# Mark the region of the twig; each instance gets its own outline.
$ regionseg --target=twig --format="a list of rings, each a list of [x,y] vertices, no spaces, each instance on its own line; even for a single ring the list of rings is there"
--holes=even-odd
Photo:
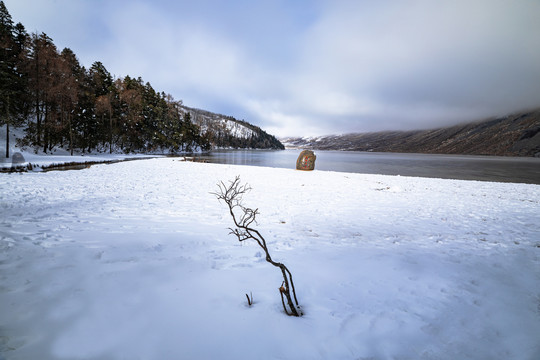
[[[248,302],[249,307],[250,306],[253,304],[253,296],[251,292],[250,291],[251,296],[251,300],[247,293],[245,294]]]

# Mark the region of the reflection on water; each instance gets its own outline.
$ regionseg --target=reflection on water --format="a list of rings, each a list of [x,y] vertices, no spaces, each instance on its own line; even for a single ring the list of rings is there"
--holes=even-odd
[[[319,170],[373,174],[394,175],[453,179],[527,183],[540,184],[540,158],[508,157],[457,155],[414,154],[394,153],[354,152],[332,151],[315,151],[317,157],[315,169]],[[203,157],[209,161],[215,163],[272,167],[295,169],[296,160],[302,150],[216,150]]]

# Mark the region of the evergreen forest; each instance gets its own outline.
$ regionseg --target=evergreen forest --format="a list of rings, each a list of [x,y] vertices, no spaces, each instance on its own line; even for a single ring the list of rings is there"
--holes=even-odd
[[[81,65],[75,53],[69,47],[59,51],[51,38],[44,33],[28,34],[21,23],[14,24],[4,2],[0,0],[0,126],[6,126],[6,157],[9,157],[9,128],[24,128],[24,136],[18,145],[49,153],[58,148],[85,153],[94,151],[107,152],[143,153],[162,152],[175,153],[210,149],[214,146],[227,147],[262,147],[283,148],[280,142],[257,127],[246,123],[253,131],[249,139],[241,139],[227,133],[215,132],[216,126],[200,126],[194,121],[188,108],[168,94],[157,91],[140,77],[113,77],[101,62],[96,61],[88,69]],[[229,117],[228,121],[242,122]]]

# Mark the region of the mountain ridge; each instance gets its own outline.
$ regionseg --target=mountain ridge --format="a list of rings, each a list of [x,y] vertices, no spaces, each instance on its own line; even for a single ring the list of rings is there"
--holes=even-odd
[[[294,137],[281,138],[280,141],[288,148],[302,148],[316,150],[368,151],[379,152],[422,153],[443,154],[486,155],[507,156],[521,156],[540,157],[540,109],[525,111],[506,116],[465,123],[447,127],[427,130],[393,131],[388,131],[361,133],[354,133],[306,138]]]

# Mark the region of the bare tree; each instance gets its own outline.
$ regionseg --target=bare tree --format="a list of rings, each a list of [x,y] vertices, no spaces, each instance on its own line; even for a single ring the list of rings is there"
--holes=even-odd
[[[223,200],[227,205],[231,216],[236,227],[230,229],[232,234],[236,236],[240,242],[248,240],[253,240],[264,250],[267,262],[280,269],[283,277],[283,281],[279,289],[284,310],[287,315],[294,316],[302,316],[303,314],[297,300],[296,294],[291,272],[284,264],[273,260],[270,255],[266,241],[259,231],[251,227],[256,221],[256,217],[259,213],[257,208],[254,210],[246,207],[242,204],[243,196],[252,189],[248,184],[241,185],[239,175],[232,181],[230,181],[228,186],[222,182],[218,185],[218,192],[213,193],[219,200]]]

